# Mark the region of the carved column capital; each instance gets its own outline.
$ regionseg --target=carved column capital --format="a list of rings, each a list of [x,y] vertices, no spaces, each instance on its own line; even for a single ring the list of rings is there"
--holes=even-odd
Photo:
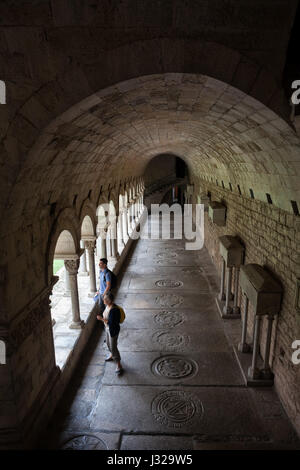
[[[79,263],[80,262],[79,259],[72,259],[70,260],[64,260],[64,264],[66,269],[69,273],[71,275],[75,275],[78,273]]]
[[[94,252],[95,250],[95,240],[87,240],[89,241],[85,241],[85,248],[89,251]]]

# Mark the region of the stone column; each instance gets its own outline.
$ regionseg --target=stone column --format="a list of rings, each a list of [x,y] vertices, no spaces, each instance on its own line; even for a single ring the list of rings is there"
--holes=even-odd
[[[65,267],[69,274],[70,282],[71,301],[72,305],[72,322],[68,328],[75,329],[81,329],[84,325],[84,321],[80,319],[80,312],[79,301],[78,288],[77,277],[79,265],[79,259],[73,259],[64,261]]]
[[[234,303],[233,308],[232,310],[233,314],[238,315],[240,314],[240,308],[238,305],[238,299],[239,281],[239,275],[240,269],[237,265],[235,268],[235,274],[234,293]]]
[[[107,254],[107,259],[111,258],[111,252],[112,254],[111,245],[111,227],[109,226],[107,230],[106,244]]]
[[[118,218],[119,228],[119,232],[120,236],[119,243],[122,249],[123,249],[125,245],[124,240],[123,220],[123,214],[122,216],[123,211],[120,211]]]
[[[135,201],[134,206],[135,224],[136,225],[137,225],[139,213],[138,215],[138,200],[136,197]]]
[[[241,352],[242,352],[246,353],[250,351],[250,346],[247,344],[246,339],[247,333],[248,313],[249,300],[247,296],[245,294],[244,312],[242,326],[242,337],[241,341],[238,346],[238,350]]]
[[[127,218],[128,232],[129,237],[130,235],[132,230],[131,217],[131,206],[130,204],[127,208]]]
[[[107,228],[103,228],[101,229],[100,230],[99,236],[100,238],[100,258],[107,258]]]
[[[134,202],[130,201],[129,211],[130,221],[129,228],[130,226],[130,232],[134,229],[133,216],[133,203]]]
[[[69,273],[65,265],[65,288],[64,297],[69,297],[71,296],[70,285],[70,278]]]
[[[79,275],[82,276],[88,276],[87,266],[86,261],[86,256],[85,245],[83,240],[81,240],[80,243],[80,247],[84,249],[84,251],[80,258]]]
[[[89,261],[89,266],[90,286],[90,291],[88,295],[90,297],[94,297],[95,294],[97,290],[96,286],[95,265],[95,254],[94,256],[95,250],[95,243],[94,239],[89,241],[85,241],[85,248],[87,249]]]
[[[110,240],[111,252],[109,257],[110,261],[114,263],[115,262],[119,259],[118,249],[117,242],[117,238],[115,222],[113,222],[111,226],[109,228],[109,236]]]
[[[225,276],[226,264],[224,259],[222,257],[222,264],[221,281],[220,292],[218,297],[220,301],[224,301],[225,299]]]
[[[99,232],[96,239],[95,257],[95,262],[96,266],[98,265],[101,254],[101,238]]]
[[[232,309],[229,304],[229,302],[231,297],[231,293],[232,275],[232,267],[228,267],[227,270],[227,276],[226,291],[226,295],[225,304],[223,309],[223,313],[226,314],[230,314],[232,313]]]
[[[260,371],[257,367],[257,363],[259,351],[260,333],[260,328],[261,316],[256,314],[255,319],[254,340],[253,349],[252,364],[250,368],[248,370],[248,374],[249,378],[254,380],[260,378]]]
[[[124,243],[126,244],[128,240],[129,236],[128,231],[128,219],[127,210],[125,207],[122,212],[123,224],[122,223],[123,231],[123,235]]]
[[[271,340],[272,328],[274,317],[273,315],[268,315],[267,318],[268,325],[267,328],[267,333],[265,349],[264,365],[262,371],[261,369],[261,374],[264,379],[271,379],[273,378],[273,374],[270,367],[269,362],[270,354]]]
[[[134,230],[136,226],[135,211],[135,201],[133,198],[131,206],[131,210],[132,230]]]

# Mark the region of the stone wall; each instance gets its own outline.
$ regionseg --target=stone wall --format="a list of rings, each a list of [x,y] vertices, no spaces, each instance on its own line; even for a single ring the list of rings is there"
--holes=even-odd
[[[30,445],[34,435],[38,435],[46,417],[50,416],[70,378],[82,351],[89,338],[95,318],[91,315],[79,337],[63,371],[56,367],[50,304],[49,298],[55,279],[53,275],[53,256],[58,234],[70,228],[70,219],[75,232],[71,232],[77,241],[81,238],[82,219],[92,210],[96,219],[97,208],[111,200],[119,215],[119,195],[134,187],[137,192],[142,182],[133,180],[124,180],[115,184],[111,181],[104,186],[94,185],[87,195],[83,190],[68,206],[66,200],[59,200],[54,206],[47,204],[29,226],[23,226],[14,237],[6,237],[6,249],[2,247],[5,256],[0,260],[5,263],[0,272],[0,339],[4,339],[7,346],[7,365],[1,365],[0,384],[0,448],[14,448],[21,445]],[[120,268],[132,242],[130,238],[115,267],[116,273]]]
[[[294,365],[291,360],[293,350],[291,346],[293,341],[300,338],[300,317],[295,308],[296,279],[300,277],[300,257],[299,253],[300,231],[300,218],[292,215],[269,204],[254,200],[227,189],[194,177],[195,195],[204,192],[211,191],[211,200],[222,201],[226,206],[226,226],[220,227],[212,223],[205,212],[205,244],[219,273],[221,272],[221,258],[219,252],[219,246],[218,237],[225,234],[238,236],[245,245],[245,264],[256,263],[268,268],[282,284],[284,288],[284,292],[281,311],[273,327],[270,363],[275,376],[275,386],[286,410],[299,433],[300,431],[300,365]],[[266,324],[263,321],[261,341],[261,354],[264,354],[263,345],[265,344]],[[253,330],[253,311],[250,304],[249,312],[250,330],[250,336]]]

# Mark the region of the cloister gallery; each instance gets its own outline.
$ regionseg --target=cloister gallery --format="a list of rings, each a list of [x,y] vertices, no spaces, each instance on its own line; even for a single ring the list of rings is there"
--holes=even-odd
[[[0,108],[1,190],[0,297],[0,449],[9,449],[249,449],[300,449],[300,256],[299,252],[300,156],[299,93],[300,67],[295,48],[299,43],[299,11],[297,0],[198,0],[122,0],[7,0],[0,2]],[[107,349],[101,322],[97,320],[100,305],[92,299],[99,288],[99,260],[105,258],[117,277],[116,302],[127,312],[118,340],[124,372],[114,375],[114,366],[105,360]],[[197,231],[196,207],[201,207],[204,247],[188,250],[185,238],[173,236],[181,222],[169,211],[172,205],[192,216],[193,227]],[[164,238],[159,228],[165,213],[172,235]],[[163,204],[163,217],[153,217],[153,204]]]

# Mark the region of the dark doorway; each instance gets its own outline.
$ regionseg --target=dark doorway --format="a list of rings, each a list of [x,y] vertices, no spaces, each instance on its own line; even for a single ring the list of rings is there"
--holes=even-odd
[[[184,161],[179,157],[176,157],[176,177],[179,178],[185,178],[186,174],[186,165]]]

